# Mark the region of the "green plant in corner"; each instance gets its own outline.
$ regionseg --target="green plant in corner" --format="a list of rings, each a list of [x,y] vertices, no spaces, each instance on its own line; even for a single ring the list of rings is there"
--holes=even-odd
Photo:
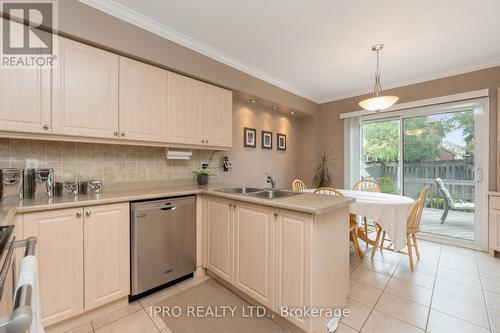
[[[327,153],[326,154],[326,150],[323,150],[319,157],[315,171],[313,182],[316,188],[323,187],[330,187],[331,179],[329,173],[329,165],[333,163],[330,161],[331,152]]]
[[[208,177],[211,176],[216,175],[207,169],[202,169],[198,171],[193,171],[197,179],[198,185],[207,185],[208,183]]]

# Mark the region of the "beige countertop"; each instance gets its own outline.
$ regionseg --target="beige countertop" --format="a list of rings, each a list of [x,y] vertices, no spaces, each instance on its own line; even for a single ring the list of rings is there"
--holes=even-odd
[[[23,213],[68,208],[124,202],[194,194],[199,194],[210,195],[230,199],[237,201],[246,202],[284,209],[313,214],[322,214],[343,207],[352,203],[355,199],[348,197],[344,197],[306,193],[290,197],[274,199],[267,199],[238,194],[232,194],[215,191],[216,189],[229,186],[227,185],[215,184],[206,186],[191,185],[181,186],[167,186],[143,188],[115,190],[106,192],[98,195],[80,195],[74,198],[62,197],[58,197],[43,199],[30,199],[12,202],[4,202],[0,204],[0,225],[5,225],[9,223],[16,213]]]
[[[489,190],[488,195],[493,196],[500,196],[500,192],[494,191],[490,191]]]

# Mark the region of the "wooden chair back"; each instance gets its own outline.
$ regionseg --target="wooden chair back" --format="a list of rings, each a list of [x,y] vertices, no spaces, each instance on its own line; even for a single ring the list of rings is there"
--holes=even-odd
[[[357,191],[374,192],[381,192],[381,188],[379,184],[376,181],[372,180],[361,180],[357,182],[353,185],[353,190]]]
[[[295,191],[302,191],[306,189],[308,189],[307,188],[304,182],[299,179],[295,179],[292,184],[292,190]]]
[[[407,231],[414,233],[418,231],[420,227],[421,219],[427,193],[429,189],[425,188],[420,191],[420,192],[419,196],[414,205],[412,208],[407,220]]]
[[[322,188],[317,188],[314,192],[314,193],[323,194],[340,196],[344,196],[341,192],[333,188],[329,187],[320,187]]]

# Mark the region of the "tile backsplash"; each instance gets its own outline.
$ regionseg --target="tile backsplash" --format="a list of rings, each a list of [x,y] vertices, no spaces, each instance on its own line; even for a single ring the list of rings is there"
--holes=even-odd
[[[114,183],[140,181],[178,181],[183,180],[187,183],[195,181],[192,171],[201,169],[201,162],[213,160],[209,168],[217,168],[220,163],[220,156],[211,151],[199,150],[193,150],[193,156],[191,160],[167,160],[165,154],[165,148],[155,147],[69,142],[36,140],[8,139],[0,138],[0,169],[9,167],[26,169],[26,164],[28,159],[38,160],[38,167],[53,167],[56,181],[65,180],[78,180],[101,179],[105,183]]]

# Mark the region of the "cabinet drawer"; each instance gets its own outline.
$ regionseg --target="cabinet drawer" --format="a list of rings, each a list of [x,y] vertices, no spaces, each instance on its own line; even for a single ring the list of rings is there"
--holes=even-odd
[[[490,209],[500,209],[500,197],[494,196],[490,196]]]

